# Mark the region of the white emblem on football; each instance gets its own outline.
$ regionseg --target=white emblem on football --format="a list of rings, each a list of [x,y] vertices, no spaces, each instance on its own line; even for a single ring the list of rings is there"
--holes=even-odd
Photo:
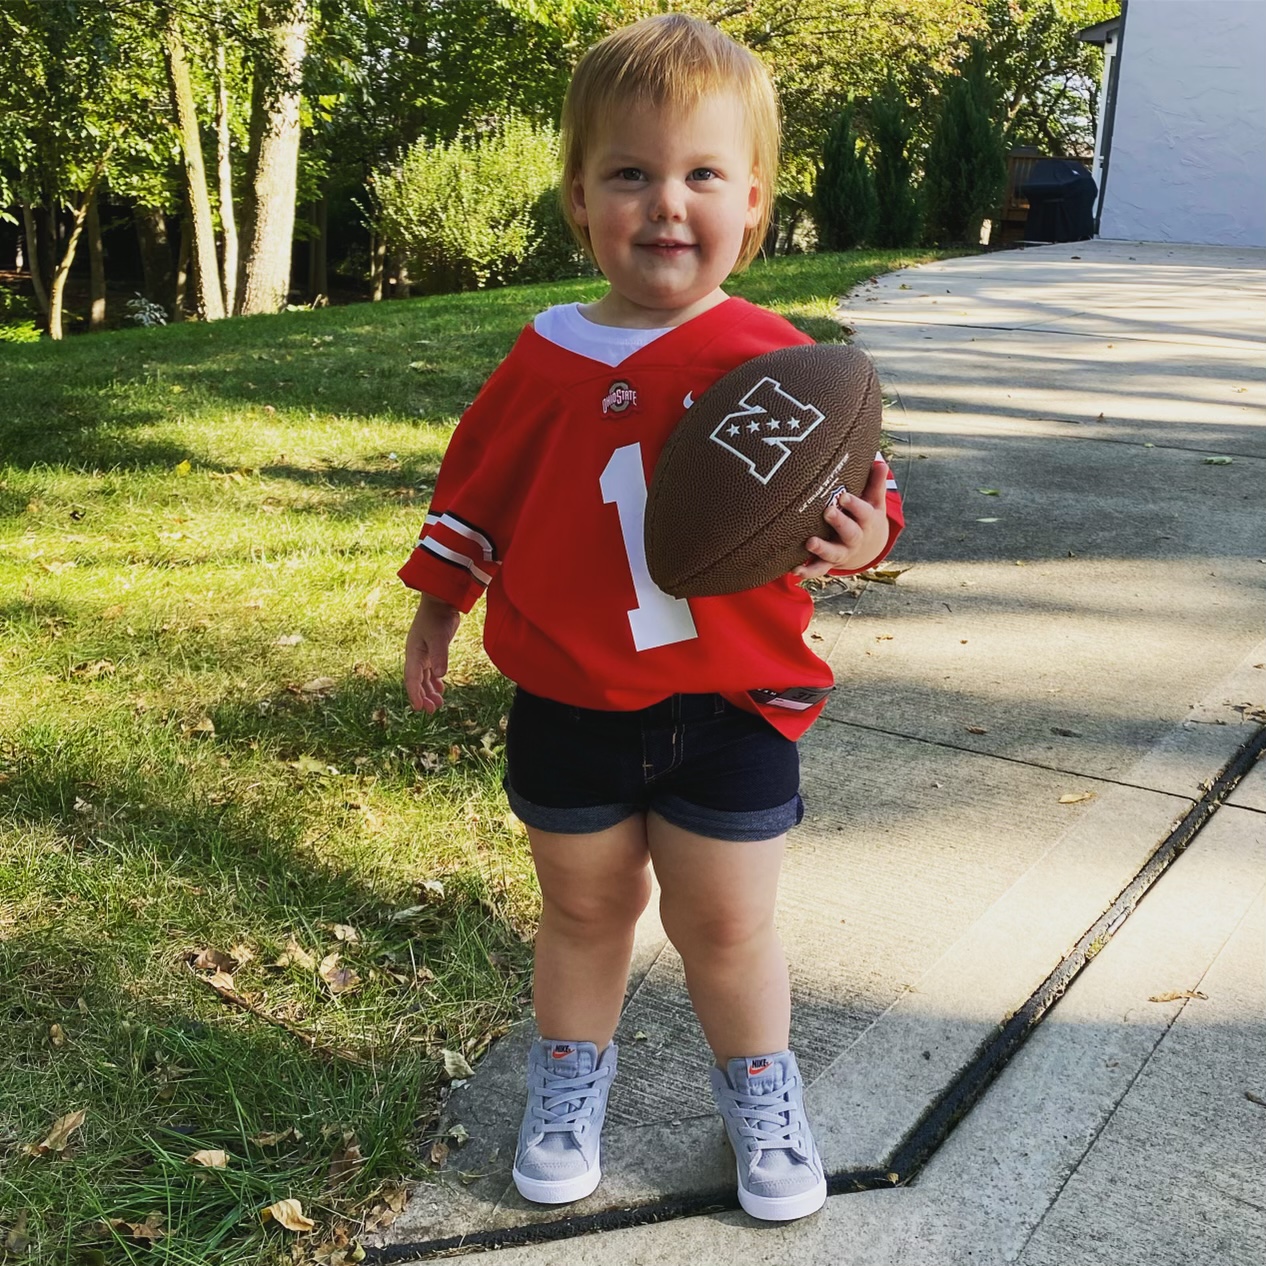
[[[799,444],[823,421],[824,413],[814,406],[800,401],[785,390],[778,380],[765,376],[739,400],[739,408],[725,416],[711,434],[711,439],[744,462],[753,476],[766,485],[790,455],[790,444]]]

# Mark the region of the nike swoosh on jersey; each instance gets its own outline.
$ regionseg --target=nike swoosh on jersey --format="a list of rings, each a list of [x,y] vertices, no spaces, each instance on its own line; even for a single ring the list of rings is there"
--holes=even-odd
[[[683,400],[683,407],[687,409],[691,408],[693,405],[693,392],[689,390]]]

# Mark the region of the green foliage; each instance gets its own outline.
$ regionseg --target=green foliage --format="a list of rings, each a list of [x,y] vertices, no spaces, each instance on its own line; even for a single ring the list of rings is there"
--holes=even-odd
[[[870,132],[874,164],[877,211],[874,244],[883,247],[902,247],[912,245],[918,240],[920,228],[920,211],[914,183],[914,174],[911,150],[913,123],[906,100],[894,81],[889,80],[881,94],[872,101],[870,112]]]
[[[959,73],[949,76],[942,86],[941,104],[926,157],[923,193],[925,212],[925,235],[933,243],[977,244],[983,220],[998,209],[1006,184],[1006,160],[1002,129],[993,119],[997,92],[988,76],[985,50],[975,43]]]
[[[453,141],[417,142],[399,166],[380,175],[375,183],[377,230],[407,258],[425,288],[433,290],[459,290],[504,284],[523,275],[550,232],[546,200],[551,195],[556,181],[558,136],[554,130],[512,113],[496,130],[458,135]]]
[[[1077,39],[1077,31],[1120,14],[1120,0],[986,0],[984,5],[985,35],[991,75],[998,86],[1008,146],[1032,145],[1049,155],[1066,155],[1089,151],[1092,146],[1102,65],[1102,50]]]
[[[819,232],[819,249],[831,251],[850,250],[870,240],[875,227],[877,208],[875,183],[853,126],[854,108],[850,106],[836,116],[828,134],[814,190],[814,210]]]

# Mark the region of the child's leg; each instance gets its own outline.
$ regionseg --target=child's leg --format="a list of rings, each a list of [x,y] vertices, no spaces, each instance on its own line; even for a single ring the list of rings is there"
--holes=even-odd
[[[547,1039],[594,1043],[600,1052],[613,1040],[627,984],[635,926],[650,897],[651,886],[645,817],[638,813],[613,827],[591,835],[557,834],[527,828],[542,894],[542,912],[535,945],[534,1001],[538,1031]]]
[[[647,839],[661,890],[661,914],[665,931],[682,957],[690,998],[718,1065],[724,1067],[729,1059],[786,1050],[789,1039],[790,995],[785,956],[773,922],[779,872],[785,847],[785,836],[760,842],[736,842],[712,839],[683,830],[653,812],[647,818]]]

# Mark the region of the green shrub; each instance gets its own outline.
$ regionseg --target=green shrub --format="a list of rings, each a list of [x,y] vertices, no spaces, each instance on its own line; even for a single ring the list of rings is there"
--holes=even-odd
[[[1006,160],[1002,128],[993,121],[996,92],[988,77],[984,50],[976,45],[958,74],[950,76],[943,85],[941,106],[928,148],[922,191],[925,211],[925,232],[928,242],[978,244],[982,221],[997,212],[1006,184]]]
[[[495,130],[461,134],[451,141],[417,142],[398,167],[379,175],[375,183],[378,231],[403,255],[423,289],[434,291],[484,288],[523,278],[538,250],[561,259],[566,253],[544,208],[547,197],[552,199],[557,177],[558,144],[556,131],[511,114]]]
[[[853,126],[854,109],[851,105],[836,117],[829,131],[815,185],[813,200],[819,235],[819,249],[831,251],[849,250],[870,241],[874,227],[877,207],[874,181]]]
[[[35,314],[33,306],[27,298],[10,286],[0,285],[0,343],[25,343],[38,341],[42,335],[34,318]]]
[[[884,91],[871,102],[871,139],[873,148],[877,211],[873,245],[881,247],[906,247],[918,242],[920,227],[920,210],[915,186],[911,149],[913,121],[904,96],[894,82],[889,80]]]

